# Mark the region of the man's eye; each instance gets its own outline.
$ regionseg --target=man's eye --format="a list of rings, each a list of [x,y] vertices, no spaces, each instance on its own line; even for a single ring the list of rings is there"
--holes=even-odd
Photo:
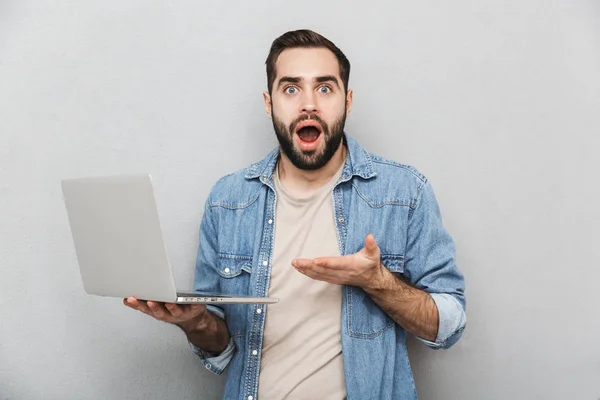
[[[330,91],[332,90],[328,87],[326,86],[322,86],[317,90],[321,93],[325,93],[324,94],[332,92]]]
[[[286,92],[284,93],[291,94],[295,94],[297,92],[297,88],[296,88],[292,86],[289,86],[291,87],[287,87],[284,91]]]

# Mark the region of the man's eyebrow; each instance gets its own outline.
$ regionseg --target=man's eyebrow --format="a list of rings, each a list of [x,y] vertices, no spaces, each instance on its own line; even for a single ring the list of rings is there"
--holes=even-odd
[[[302,78],[298,77],[284,76],[280,78],[278,82],[278,87],[280,87],[285,83],[294,83],[296,84],[301,82],[302,80]]]
[[[327,75],[325,76],[321,76],[314,79],[317,83],[333,82],[339,89],[339,82],[337,78],[335,76],[331,75]]]

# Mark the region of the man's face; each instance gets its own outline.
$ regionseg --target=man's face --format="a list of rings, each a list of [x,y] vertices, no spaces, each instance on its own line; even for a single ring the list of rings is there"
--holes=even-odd
[[[352,102],[352,92],[345,93],[339,70],[339,64],[334,54],[326,48],[295,48],[283,50],[276,63],[276,74],[271,94],[264,93],[266,111],[272,119],[274,128],[282,151],[297,168],[304,170],[316,170],[327,164],[339,147],[342,140],[345,120],[350,111]]]

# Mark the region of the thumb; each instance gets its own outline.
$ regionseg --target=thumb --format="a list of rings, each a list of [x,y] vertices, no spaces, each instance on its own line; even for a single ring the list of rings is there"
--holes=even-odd
[[[377,260],[380,256],[380,250],[374,237],[372,234],[368,234],[365,239],[365,255],[370,258],[377,258]]]

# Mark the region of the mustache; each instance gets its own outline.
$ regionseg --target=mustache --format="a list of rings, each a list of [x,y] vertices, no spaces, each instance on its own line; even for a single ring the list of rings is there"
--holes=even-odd
[[[322,118],[315,114],[303,114],[290,124],[289,131],[290,135],[291,134],[295,131],[296,126],[300,123],[307,120],[313,120],[317,122],[322,127],[323,131],[323,133],[328,133],[328,128],[327,124]]]

